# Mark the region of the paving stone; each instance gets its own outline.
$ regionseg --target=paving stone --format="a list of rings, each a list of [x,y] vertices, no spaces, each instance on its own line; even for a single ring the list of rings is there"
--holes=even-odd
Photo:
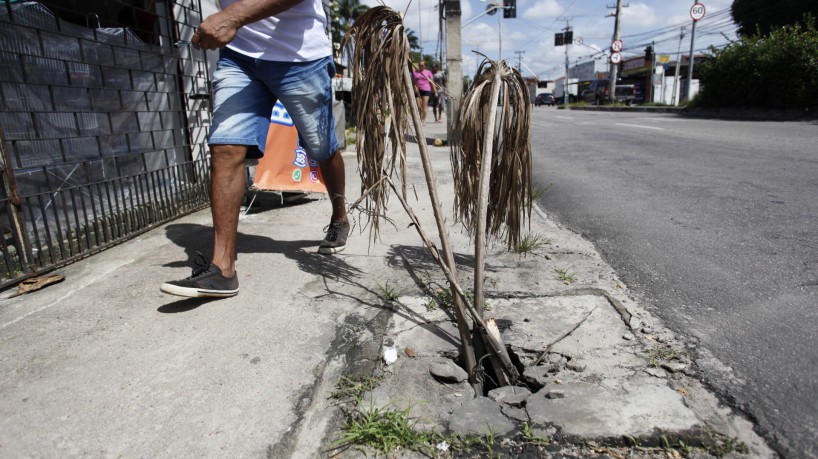
[[[453,411],[449,419],[449,430],[453,433],[468,435],[485,435],[490,431],[498,435],[505,435],[513,431],[515,428],[514,424],[504,415],[499,404],[486,397],[481,396],[465,402],[458,408]]]
[[[456,383],[464,381],[468,379],[468,373],[463,369],[453,362],[449,360],[431,365],[429,370],[431,374],[439,380],[445,382],[454,382]]]

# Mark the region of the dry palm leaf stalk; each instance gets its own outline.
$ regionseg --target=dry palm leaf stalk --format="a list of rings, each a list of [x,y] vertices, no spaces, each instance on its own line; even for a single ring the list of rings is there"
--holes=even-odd
[[[417,105],[414,100],[410,68],[408,39],[399,13],[387,7],[380,6],[371,9],[356,20],[347,35],[347,44],[352,45],[351,64],[353,71],[353,86],[357,85],[353,109],[358,122],[358,158],[363,190],[368,193],[366,207],[374,224],[385,209],[388,192],[381,186],[387,182],[394,190],[394,184],[389,178],[395,167],[395,144],[404,147],[403,141],[407,126],[404,115],[408,107],[417,139],[425,139]],[[425,176],[440,239],[443,256],[428,238],[403,197],[395,191],[417,230],[433,257],[438,263],[449,281],[455,304],[455,309],[464,357],[472,385],[478,393],[482,394],[482,384],[476,376],[477,364],[466,316],[470,315],[479,328],[486,334],[486,326],[458,284],[456,268],[437,191],[434,175],[425,142],[421,140],[418,144]],[[501,358],[505,370],[515,382],[518,375],[506,352]],[[502,343],[489,339],[492,354],[499,354],[506,349]],[[385,160],[387,135],[393,146],[393,157],[390,161]]]
[[[455,212],[475,239],[474,301],[478,311],[482,317],[484,300],[485,254],[487,238],[504,236],[508,247],[515,247],[519,243],[522,220],[530,216],[531,206],[530,196],[531,184],[530,124],[531,107],[528,91],[521,75],[504,61],[497,62],[485,59],[479,68],[473,84],[464,97],[457,123],[451,150],[453,175],[455,184]],[[500,385],[508,384],[498,355],[490,355]],[[493,322],[487,321],[491,331]]]
[[[408,122],[408,115],[404,107],[415,102],[412,93],[407,94],[403,85],[402,74],[405,65],[410,59],[408,43],[405,39],[405,31],[400,14],[384,6],[376,6],[355,20],[354,25],[345,36],[343,46],[348,50],[352,64],[353,91],[352,108],[353,115],[357,121],[357,152],[362,192],[368,192],[365,209],[372,224],[371,229],[373,239],[377,237],[379,226],[379,217],[385,210],[390,190],[382,181],[382,171],[387,170],[391,174],[395,169],[400,151],[401,177],[405,177],[405,133]],[[391,146],[391,156],[386,155],[387,141]]]
[[[478,225],[483,225],[486,234],[491,237],[504,238],[508,249],[518,246],[523,222],[531,213],[531,158],[530,129],[531,107],[528,90],[519,72],[504,61],[497,62],[487,59],[482,62],[472,85],[464,96],[453,138],[451,150],[453,175],[455,183],[455,212],[466,228],[474,236],[479,236]],[[481,190],[481,179],[487,175],[488,179]],[[490,164],[488,169],[481,168],[484,162]],[[492,102],[492,96],[500,98]],[[485,223],[479,222],[484,217]]]

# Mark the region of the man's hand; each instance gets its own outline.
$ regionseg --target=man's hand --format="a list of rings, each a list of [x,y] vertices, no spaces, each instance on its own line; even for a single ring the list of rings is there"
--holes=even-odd
[[[234,39],[241,24],[229,11],[222,11],[206,18],[200,25],[194,34],[191,41],[193,46],[197,49],[214,50],[224,47]]]

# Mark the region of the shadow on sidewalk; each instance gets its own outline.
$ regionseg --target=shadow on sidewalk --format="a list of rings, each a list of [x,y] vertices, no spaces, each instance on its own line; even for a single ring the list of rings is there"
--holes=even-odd
[[[405,136],[405,140],[410,143],[418,143],[418,140],[416,136],[412,134],[406,134]],[[425,142],[427,146],[434,146],[435,137],[425,137]],[[444,135],[440,137],[444,139],[445,139],[445,135]]]
[[[171,314],[187,312],[197,308],[200,306],[210,302],[219,300],[219,298],[184,298],[164,305],[157,308],[158,313]]]

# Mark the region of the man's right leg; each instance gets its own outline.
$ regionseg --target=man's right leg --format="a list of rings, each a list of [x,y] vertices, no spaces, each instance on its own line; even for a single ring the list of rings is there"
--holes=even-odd
[[[165,293],[186,297],[228,297],[236,295],[239,289],[235,267],[237,228],[241,202],[245,189],[244,161],[247,147],[239,145],[211,145],[211,208],[214,231],[212,263],[208,263],[200,254],[194,259],[196,266],[191,276],[182,280],[163,283],[160,288]]]

